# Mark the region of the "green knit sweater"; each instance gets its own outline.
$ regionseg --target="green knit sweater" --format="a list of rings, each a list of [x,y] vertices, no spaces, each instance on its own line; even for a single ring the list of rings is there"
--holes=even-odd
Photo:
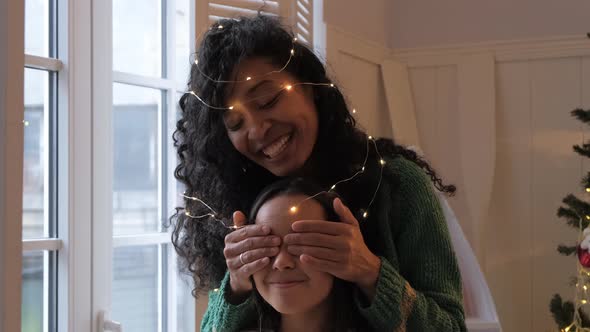
[[[354,304],[376,331],[466,331],[462,297],[461,277],[442,210],[429,178],[423,170],[410,161],[400,157],[393,159],[387,159],[382,183],[375,202],[379,209],[363,222],[377,223],[376,233],[378,237],[380,252],[376,253],[382,260],[374,298],[371,303],[366,303],[358,291]],[[229,288],[229,276],[227,272],[219,289],[209,293],[208,307],[201,323],[201,331],[208,332],[212,331],[221,332],[239,331],[256,321],[257,313],[251,297],[239,305],[230,304],[224,296]],[[393,185],[396,178],[398,185]]]

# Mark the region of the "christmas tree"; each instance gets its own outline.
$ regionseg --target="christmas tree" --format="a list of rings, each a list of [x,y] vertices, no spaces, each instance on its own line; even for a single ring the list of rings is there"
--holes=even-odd
[[[550,309],[556,323],[560,331],[571,332],[590,331],[590,319],[583,309],[590,304],[589,287],[590,289],[590,228],[588,227],[590,223],[590,204],[580,199],[573,194],[569,194],[562,201],[564,205],[559,208],[557,213],[558,217],[565,219],[568,225],[578,230],[578,240],[576,244],[572,245],[559,245],[557,249],[560,254],[568,256],[576,254],[578,258],[577,267],[577,275],[573,281],[576,290],[574,301],[566,301],[565,303],[559,294],[554,295],[550,303]],[[583,123],[590,124],[590,110],[576,109],[570,113],[576,118]],[[574,151],[582,156],[590,158],[590,140],[585,144],[573,146]],[[586,192],[590,194],[590,171],[582,180],[581,184]]]

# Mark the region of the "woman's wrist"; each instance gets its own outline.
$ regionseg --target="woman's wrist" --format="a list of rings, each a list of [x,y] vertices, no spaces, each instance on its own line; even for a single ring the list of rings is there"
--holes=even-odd
[[[253,288],[251,283],[246,284],[242,284],[235,282],[230,276],[230,286],[227,290],[225,296],[227,301],[232,304],[237,305],[242,303],[249,297],[251,292]]]
[[[356,284],[365,296],[369,303],[372,302],[376,292],[376,287],[380,269],[381,265],[381,259],[378,257],[373,255],[368,263],[367,270],[362,275],[362,279]]]

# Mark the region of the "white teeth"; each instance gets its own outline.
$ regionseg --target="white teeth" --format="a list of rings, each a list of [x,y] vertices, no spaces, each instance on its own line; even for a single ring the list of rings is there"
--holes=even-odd
[[[274,158],[276,156],[284,150],[287,144],[286,144],[290,138],[290,135],[286,135],[281,138],[275,141],[276,142],[267,147],[263,149],[263,153],[268,157],[270,158]]]

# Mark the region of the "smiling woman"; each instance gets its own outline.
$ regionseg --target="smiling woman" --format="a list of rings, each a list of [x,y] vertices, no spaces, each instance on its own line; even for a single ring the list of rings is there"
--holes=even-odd
[[[273,72],[275,67],[269,60],[262,58],[252,58],[242,62],[235,68],[233,77],[238,81],[252,76],[261,78],[255,78],[243,83],[229,85],[227,96],[230,105],[235,107],[231,110],[225,111],[224,118],[229,138],[236,149],[244,156],[277,176],[285,176],[303,168],[313,148],[317,137],[318,125],[318,116],[313,100],[311,86],[299,85],[295,88],[289,83],[297,80],[287,72]]]
[[[277,331],[300,330],[338,331],[349,330],[366,331],[369,327],[361,315],[349,305],[353,300],[353,287],[350,283],[334,277],[328,273],[315,270],[301,263],[297,255],[290,253],[284,240],[287,235],[294,233],[291,227],[292,223],[300,219],[313,220],[329,220],[338,221],[337,215],[333,208],[333,200],[338,196],[332,192],[326,192],[320,195],[314,195],[321,191],[321,187],[300,178],[282,180],[272,184],[263,190],[254,203],[249,215],[249,223],[268,226],[271,234],[279,237],[283,240],[280,248],[273,248],[275,254],[267,266],[252,275],[256,291],[254,295],[260,319],[260,326],[255,326]],[[303,209],[296,214],[290,211],[290,207],[302,201]],[[247,261],[250,257],[243,257]]]
[[[208,308],[201,324],[202,331],[239,331],[249,327],[269,326],[273,329],[292,327],[308,331],[343,330],[381,331],[408,330],[465,331],[460,275],[441,208],[432,187],[451,194],[456,188],[443,185],[433,169],[413,152],[389,139],[375,139],[360,130],[341,93],[328,77],[321,61],[273,18],[257,16],[248,18],[220,20],[203,36],[191,74],[187,92],[181,100],[182,115],[174,135],[180,161],[174,175],[186,186],[185,204],[172,219],[174,226],[173,242],[185,268],[193,274],[196,294],[210,289]],[[261,206],[249,216],[257,215],[256,223],[248,225],[243,212],[257,206],[255,200],[263,189],[282,178],[295,176],[309,179],[320,187],[313,192],[259,199]],[[319,208],[315,203],[323,195],[315,196],[322,190],[340,195],[347,205],[337,200]],[[337,312],[349,314],[342,318],[335,318],[326,310],[325,300],[339,306]],[[281,324],[293,317],[300,317],[287,326],[272,323],[272,311],[280,312]],[[315,307],[321,319],[311,320],[300,318]],[[253,294],[260,294],[265,301],[255,301]],[[273,310],[262,308],[259,303],[268,303]],[[340,281],[350,286],[339,290]],[[255,293],[252,279],[259,289]]]

